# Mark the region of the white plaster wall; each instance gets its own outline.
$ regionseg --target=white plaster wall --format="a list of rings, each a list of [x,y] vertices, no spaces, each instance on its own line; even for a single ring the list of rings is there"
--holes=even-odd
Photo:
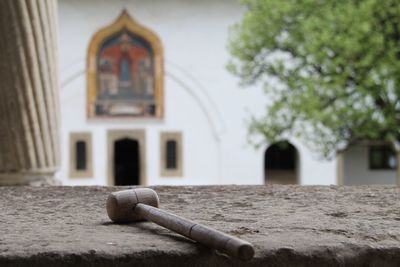
[[[247,143],[247,131],[246,120],[253,114],[262,114],[268,99],[262,92],[261,88],[239,88],[237,79],[226,71],[225,66],[229,58],[227,47],[229,27],[241,19],[243,8],[234,0],[203,1],[187,0],[117,1],[94,0],[59,0],[59,47],[61,76],[62,136],[63,157],[60,175],[64,184],[105,184],[107,169],[107,146],[106,141],[108,129],[145,129],[147,145],[146,157],[147,163],[147,180],[149,184],[264,184],[263,164],[265,149],[255,149]],[[158,34],[164,46],[165,68],[165,118],[160,121],[130,120],[100,121],[94,122],[86,120],[86,94],[85,63],[88,44],[92,36],[98,29],[111,23],[117,18],[124,7],[132,17]],[[91,131],[93,137],[94,177],[85,179],[68,179],[69,139],[68,133],[72,131]],[[166,130],[183,131],[184,178],[160,178],[159,161],[159,133]],[[304,145],[294,142],[300,153],[301,166],[300,170],[301,184],[329,184],[336,183],[335,162],[322,162],[314,158]]]
[[[107,129],[146,129],[146,144],[147,180],[148,184],[211,184],[217,182],[217,142],[209,128],[209,124],[199,107],[189,96],[187,92],[176,87],[170,79],[166,79],[166,87],[170,88],[165,97],[167,103],[165,112],[169,115],[162,121],[129,120],[87,121],[85,112],[86,100],[85,84],[83,79],[77,79],[68,85],[62,93],[62,142],[63,152],[61,177],[68,178],[69,158],[69,132],[88,131],[92,133],[93,141],[94,178],[85,179],[63,179],[63,184],[106,184],[107,170]],[[183,133],[184,177],[174,178],[160,178],[159,164],[160,160],[159,149],[160,131],[179,131]]]
[[[344,153],[344,184],[347,185],[374,184],[396,184],[396,170],[369,170],[368,146],[362,145],[358,146],[353,146],[347,149]]]
[[[333,185],[337,184],[336,160],[323,159],[314,153],[307,147],[303,145],[299,142],[297,146],[301,155],[300,160],[300,183],[304,185]]]

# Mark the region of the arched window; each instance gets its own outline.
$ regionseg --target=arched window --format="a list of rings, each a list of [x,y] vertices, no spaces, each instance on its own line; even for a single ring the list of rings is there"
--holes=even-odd
[[[161,43],[157,35],[131,18],[124,10],[117,20],[112,24],[98,31],[93,37],[89,46],[87,66],[88,90],[87,98],[88,112],[88,117],[136,117],[161,118],[163,111],[163,53]]]

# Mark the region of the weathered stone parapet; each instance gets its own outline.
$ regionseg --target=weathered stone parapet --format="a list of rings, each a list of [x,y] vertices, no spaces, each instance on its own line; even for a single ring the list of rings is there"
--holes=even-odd
[[[0,5],[0,141],[0,184],[27,184],[54,183],[53,177],[59,166],[59,112],[56,49],[56,0],[1,0]]]
[[[231,259],[152,223],[146,222],[119,225],[111,223],[106,213],[105,202],[109,192],[124,189],[119,187],[0,187],[0,266],[193,266],[393,266],[400,266],[400,190],[394,186],[329,187],[317,186],[204,186],[198,187],[186,186],[182,187],[154,187],[160,198],[161,208],[241,238],[254,244],[256,251],[255,258],[247,263]]]

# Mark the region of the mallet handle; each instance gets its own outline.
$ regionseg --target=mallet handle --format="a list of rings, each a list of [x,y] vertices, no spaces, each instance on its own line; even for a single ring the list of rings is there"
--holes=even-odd
[[[236,257],[242,260],[250,260],[254,255],[254,247],[248,242],[194,222],[154,207],[140,203],[134,207],[135,212],[144,218],[166,228],[212,248],[219,250],[233,257]]]

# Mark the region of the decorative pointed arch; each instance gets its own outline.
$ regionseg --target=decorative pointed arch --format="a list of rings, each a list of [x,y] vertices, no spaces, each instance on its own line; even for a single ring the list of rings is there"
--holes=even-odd
[[[157,35],[149,29],[141,25],[130,16],[124,9],[115,22],[99,30],[92,38],[89,45],[87,60],[87,112],[88,118],[136,117],[141,118],[163,118],[163,81],[164,77],[163,66],[163,51],[161,42]]]

